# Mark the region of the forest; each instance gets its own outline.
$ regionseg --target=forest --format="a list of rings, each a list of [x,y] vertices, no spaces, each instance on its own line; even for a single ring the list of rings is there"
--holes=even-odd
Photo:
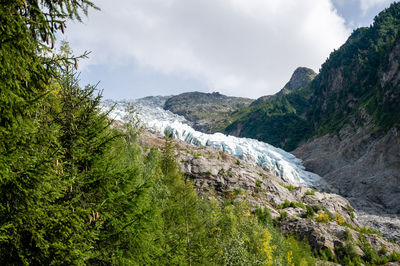
[[[78,63],[88,55],[74,55],[65,42],[56,50],[57,41],[71,20],[79,21],[92,9],[99,9],[89,0],[1,0],[0,19],[0,56],[1,60],[0,99],[0,265],[141,265],[145,264],[166,265],[313,265],[315,259],[308,245],[292,236],[284,237],[274,225],[267,211],[250,209],[246,202],[214,202],[199,196],[188,178],[180,173],[175,159],[173,142],[166,136],[163,149],[140,146],[137,140],[141,130],[133,113],[130,122],[116,127],[100,107],[101,93],[96,86],[88,85],[83,88],[79,86]]]

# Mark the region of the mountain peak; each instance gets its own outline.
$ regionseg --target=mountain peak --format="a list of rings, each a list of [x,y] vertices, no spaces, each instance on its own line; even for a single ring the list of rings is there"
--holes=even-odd
[[[305,67],[298,67],[293,73],[290,79],[280,91],[273,95],[269,95],[260,97],[251,103],[251,107],[256,105],[265,103],[282,96],[288,94],[289,92],[298,90],[305,87],[314,79],[317,74],[312,69]]]
[[[294,91],[304,87],[310,82],[312,81],[317,74],[311,69],[306,67],[298,67],[294,72],[291,77],[288,83],[287,82],[283,89],[286,89],[290,91]]]

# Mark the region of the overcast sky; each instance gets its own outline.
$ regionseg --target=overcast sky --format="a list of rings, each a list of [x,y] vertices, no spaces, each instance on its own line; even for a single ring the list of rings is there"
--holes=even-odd
[[[150,95],[170,95],[190,91],[219,92],[229,95],[255,98],[277,92],[289,79],[294,70],[299,66],[310,67],[317,72],[332,50],[341,46],[356,27],[371,25],[374,16],[393,2],[389,0],[111,0],[93,0],[102,11],[91,11],[83,24],[69,23],[64,37],[70,44],[76,55],[86,50],[91,51],[90,58],[80,62],[81,84],[100,82],[99,89],[104,90],[104,98],[119,99],[139,98]]]

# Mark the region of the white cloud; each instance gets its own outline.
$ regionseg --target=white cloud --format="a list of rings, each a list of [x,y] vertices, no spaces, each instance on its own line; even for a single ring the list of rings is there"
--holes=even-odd
[[[344,19],[339,16],[329,0],[268,0],[124,0],[98,0],[97,4],[103,11],[89,13],[89,19],[85,22],[86,26],[70,24],[68,28],[68,39],[75,51],[92,50],[94,54],[83,64],[95,65],[104,64],[117,67],[133,60],[144,68],[165,73],[178,74],[203,80],[207,83],[211,91],[217,90],[227,94],[254,97],[273,93],[280,89],[289,78],[296,67],[303,66],[310,67],[317,71],[330,52],[341,45],[349,35]]]
[[[360,6],[364,14],[370,9],[377,6],[381,6],[386,5],[391,2],[393,2],[390,0],[359,0],[360,2]]]

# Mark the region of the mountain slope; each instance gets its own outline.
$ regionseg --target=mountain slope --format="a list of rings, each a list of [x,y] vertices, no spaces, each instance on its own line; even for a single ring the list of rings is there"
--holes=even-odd
[[[290,79],[280,91],[274,95],[271,95],[263,96],[252,102],[250,106],[254,106],[260,104],[265,103],[274,99],[281,97],[290,93],[291,92],[296,91],[305,87],[314,79],[317,74],[311,69],[310,68],[302,67],[298,67],[294,72],[291,77]]]
[[[231,97],[223,95],[217,92],[211,93],[193,92],[189,92],[178,95],[172,97],[167,100],[164,106],[164,109],[183,116],[189,121],[193,122],[193,128],[206,133],[214,133],[223,130],[226,126],[232,122],[230,113],[238,109],[247,106],[253,101],[252,99],[236,97]]]
[[[303,159],[307,169],[320,175],[343,195],[350,197],[357,206],[371,212],[378,212],[381,206],[387,212],[400,213],[400,156],[400,71],[399,67],[400,59],[400,3],[395,3],[376,17],[372,26],[354,31],[346,43],[338,50],[333,52],[322,66],[319,74],[307,87],[266,103],[238,111],[238,119],[226,128],[227,132],[242,136],[254,137],[289,150],[296,148],[294,154]]]
[[[333,53],[328,61],[324,64],[320,74],[311,85],[314,91],[309,103],[316,107],[309,111],[309,119],[315,124],[317,137],[298,148],[295,153],[304,160],[307,168],[324,176],[326,181],[336,187],[341,194],[353,199],[353,203],[360,207],[376,210],[381,206],[388,212],[399,214],[400,188],[400,71],[399,67],[400,57],[400,40],[399,36],[400,16],[400,4],[394,4],[389,8],[376,17],[373,27],[360,29],[354,32],[346,44],[339,50]],[[365,206],[371,201],[379,206]]]
[[[305,120],[304,113],[308,105],[308,98],[312,92],[307,87],[316,75],[314,71],[308,68],[303,67],[299,67],[294,72],[289,82],[275,95],[263,96],[254,101],[249,107],[245,107],[235,111],[232,115],[234,122],[225,128],[225,133],[236,136],[254,138],[288,150],[293,150],[297,145],[301,141],[311,134],[311,125]]]

